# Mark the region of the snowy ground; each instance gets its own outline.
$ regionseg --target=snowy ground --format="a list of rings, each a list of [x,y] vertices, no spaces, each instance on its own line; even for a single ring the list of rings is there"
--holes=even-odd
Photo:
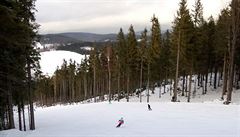
[[[192,103],[208,103],[219,104],[223,104],[223,101],[220,99],[222,95],[222,88],[214,89],[210,87],[208,88],[210,88],[207,94],[203,95],[201,89],[198,89],[194,98],[192,96],[190,100],[191,102]],[[159,98],[160,88],[156,88],[153,95],[150,90],[149,92],[150,94],[150,102],[168,102],[171,100],[172,94],[169,92],[164,93],[164,91],[162,87],[161,90],[161,95]],[[233,91],[232,100],[232,104],[235,104],[240,105],[240,90],[235,90]],[[187,102],[187,97],[183,96],[182,97],[180,93],[178,96],[178,100],[181,102]],[[142,94],[142,101],[145,102],[147,101],[147,91],[144,91]],[[140,98],[139,98],[136,96],[130,98],[130,102],[140,102]],[[120,101],[126,101],[126,99],[124,99]]]
[[[240,90],[233,90],[232,103],[229,105],[223,105],[223,101],[220,100],[222,88],[213,89],[210,88],[206,95],[201,95],[201,89],[197,89],[196,97],[191,99],[191,103],[187,103],[186,97],[179,96],[180,102],[170,102],[171,97],[169,92],[163,94],[163,87],[161,91],[161,98],[159,98],[159,93],[160,89],[156,88],[154,94],[150,94],[150,104],[153,110],[148,112],[146,100],[147,100],[146,91],[143,92],[143,102],[139,104],[139,98],[135,96],[130,97],[130,102],[126,102],[126,99],[122,99],[121,102],[112,102],[110,105],[108,102],[96,103],[91,103],[68,105],[60,105],[44,108],[36,108],[35,114],[36,126],[36,130],[24,132],[18,131],[17,129],[4,131],[0,131],[0,137],[240,137]],[[116,128],[117,122],[122,116],[125,121],[124,125],[120,128]]]
[[[226,105],[211,103],[213,104],[205,103],[187,103],[181,102],[177,103],[165,102],[151,102],[152,111],[147,111],[147,103],[128,102],[113,102],[110,104],[106,102],[101,103],[79,104],[64,106],[57,106],[45,108],[37,108],[35,112],[36,122],[36,130],[34,131],[21,132],[17,130],[0,131],[0,137],[240,137],[240,105]],[[124,125],[119,128],[115,127],[118,121],[122,116],[125,121]]]

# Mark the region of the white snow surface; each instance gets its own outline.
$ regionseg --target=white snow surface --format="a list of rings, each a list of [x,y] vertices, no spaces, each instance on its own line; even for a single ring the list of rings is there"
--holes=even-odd
[[[45,76],[46,75],[52,76],[56,70],[59,65],[60,68],[62,64],[64,59],[69,63],[69,60],[72,59],[72,61],[76,61],[76,63],[80,64],[82,59],[86,58],[85,57],[85,55],[82,55],[74,52],[66,51],[61,51],[57,50],[59,51],[49,51],[41,52],[41,58],[40,62],[41,70]]]
[[[4,131],[0,131],[0,137],[240,137],[240,105],[235,104],[227,105],[213,101],[211,103],[207,102],[202,103],[197,101],[194,103],[178,102],[173,103],[168,101],[158,102],[149,102],[153,111],[147,111],[147,104],[145,101],[141,103],[137,102],[117,102],[107,103],[109,102],[81,104],[81,103],[70,105],[60,105],[43,108],[39,107],[35,109],[36,130],[32,131],[21,132],[16,129]],[[124,120],[124,124],[120,128],[116,128],[117,122],[122,116]],[[153,97],[157,98],[156,94],[152,94],[150,101],[153,100]],[[239,90],[233,94],[235,95],[239,95]],[[134,101],[134,97],[129,100]]]

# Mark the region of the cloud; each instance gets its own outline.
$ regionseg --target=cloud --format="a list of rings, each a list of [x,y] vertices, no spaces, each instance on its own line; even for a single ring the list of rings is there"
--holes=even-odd
[[[158,17],[161,24],[171,24],[178,8],[178,0],[38,0],[36,3],[36,7],[38,11],[36,14],[37,22],[41,25],[40,29],[40,33],[53,33],[75,31],[80,31],[100,33],[116,33],[121,26],[126,30],[131,23],[135,26],[135,30],[141,30],[145,27],[149,27],[151,23],[150,20],[153,14],[154,14]],[[216,17],[220,11],[221,7],[226,7],[226,3],[231,0],[202,0],[204,8],[204,17],[207,18],[212,14]],[[189,0],[189,8],[192,8],[194,4],[194,0]]]

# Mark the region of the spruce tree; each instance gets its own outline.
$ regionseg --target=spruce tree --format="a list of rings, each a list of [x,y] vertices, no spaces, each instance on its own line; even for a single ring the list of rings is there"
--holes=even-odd
[[[38,66],[39,55],[35,48],[32,48],[36,41],[37,25],[35,22],[34,10],[35,4],[34,6],[35,1],[32,0],[28,1],[25,0],[21,1],[7,1],[3,0],[0,4],[1,16],[0,22],[1,30],[0,38],[1,52],[1,80],[5,80],[5,84],[1,84],[1,88],[4,92],[3,97],[8,98],[8,102],[2,104],[3,108],[8,108],[2,111],[3,112],[8,115],[9,123],[4,122],[6,118],[1,118],[3,125],[3,129],[14,128],[13,110],[12,107],[13,103],[17,103],[20,108],[20,104],[25,104],[25,103],[30,105],[30,129],[33,130],[35,129],[34,117],[33,106],[33,89],[32,91],[33,80],[31,76],[30,77],[31,70],[35,69],[35,72],[38,72],[39,64]],[[20,85],[28,85],[23,88],[18,88]],[[29,98],[18,97],[18,95],[22,96],[26,96]],[[22,100],[21,103],[18,101]],[[21,89],[23,91],[18,91]],[[21,92],[21,94],[17,93]],[[21,124],[19,120],[20,125]]]
[[[174,86],[174,95],[172,99],[172,101],[176,102],[177,100],[177,89],[179,73],[179,65],[181,65],[181,69],[184,70],[189,69],[191,73],[192,63],[193,62],[191,59],[193,52],[192,53],[193,47],[193,23],[188,9],[187,8],[187,1],[185,0],[181,0],[180,4],[178,5],[180,6],[178,11],[177,12],[177,16],[174,21],[173,24],[173,31],[171,39],[173,47],[172,50],[173,51],[172,53],[176,55],[176,65],[177,63],[176,70]],[[181,52],[181,56],[180,54]]]
[[[134,75],[132,75],[136,72],[137,64],[138,66],[137,61],[138,56],[137,58],[138,53],[137,48],[137,42],[135,32],[133,26],[134,25],[130,25],[129,30],[127,37],[127,48],[126,57],[127,57],[126,61],[127,67],[126,66],[127,80],[127,101],[129,101],[129,98],[130,90],[133,91],[132,83],[134,82],[134,78],[133,80]],[[131,80],[131,84],[130,82]]]
[[[118,71],[118,87],[119,87],[118,91],[120,92],[120,90],[122,91],[126,90],[126,83],[125,85],[126,78],[125,80],[126,76],[127,72],[126,73],[127,67],[127,45],[126,40],[122,29],[121,27],[117,37],[117,45],[116,50],[118,65],[119,66],[118,69],[119,73]],[[120,94],[119,92],[118,98],[119,101],[120,98]],[[120,82],[122,86],[120,88]]]
[[[141,35],[141,40],[139,50],[139,52],[138,52],[141,59],[140,64],[140,77],[139,88],[140,90],[138,91],[138,95],[140,98],[140,102],[142,102],[142,96],[141,92],[143,91],[143,84],[144,64],[146,64],[146,62],[148,55],[148,49],[147,51],[148,44],[147,29],[145,28]]]

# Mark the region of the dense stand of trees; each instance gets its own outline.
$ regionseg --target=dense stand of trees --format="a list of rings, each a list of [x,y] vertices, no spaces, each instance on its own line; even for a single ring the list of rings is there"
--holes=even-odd
[[[34,84],[31,70],[39,68],[37,65],[38,55],[32,46],[34,43],[36,34],[35,30],[34,17],[32,12],[34,8],[34,1],[12,2],[6,1],[0,2],[0,22],[1,32],[0,34],[1,50],[0,93],[0,129],[14,128],[13,109],[13,105],[17,105],[19,117],[19,128],[26,130],[24,110],[24,105],[29,105],[30,115],[30,129],[34,129],[33,101],[40,105],[52,105],[58,103],[72,103],[90,99],[95,102],[103,100],[119,100],[124,97],[129,102],[129,97],[135,93],[138,95],[140,103],[142,100],[142,91],[146,89],[147,102],[150,101],[150,92],[157,94],[161,97],[161,93],[154,93],[154,88],[157,86],[166,90],[165,85],[174,82],[174,87],[170,89],[171,99],[174,102],[179,101],[178,96],[186,96],[188,103],[196,94],[197,86],[202,88],[202,94],[207,94],[208,86],[212,86],[215,90],[218,86],[223,86],[223,89],[221,98],[225,100],[224,104],[229,104],[231,100],[233,88],[240,88],[240,20],[240,0],[233,0],[228,8],[222,10],[217,20],[210,16],[208,20],[203,19],[203,8],[200,0],[196,0],[193,12],[188,9],[186,0],[181,0],[179,6],[176,16],[173,22],[172,30],[161,33],[160,23],[157,17],[153,16],[151,20],[152,25],[150,30],[144,29],[139,40],[137,39],[135,33],[133,25],[130,25],[128,32],[125,35],[122,29],[119,31],[116,44],[110,42],[100,49],[96,48],[78,64],[73,61],[65,61],[55,72],[51,77],[42,75],[39,77],[35,77]],[[198,76],[192,81],[193,75]],[[178,85],[181,79],[183,85]],[[35,87],[33,95],[33,88],[35,84]]]
[[[37,74],[39,66],[38,63],[39,57],[39,53],[35,50],[33,45],[35,44],[37,31],[36,31],[38,26],[35,22],[34,11],[34,0],[25,0],[17,1],[1,0],[0,5],[0,46],[1,51],[0,56],[0,130],[15,128],[14,114],[13,110],[13,106],[16,106],[18,114],[19,130],[26,130],[26,122],[25,118],[29,116],[29,127],[31,130],[35,130],[34,114],[33,103],[34,79],[36,76],[32,77],[34,73]],[[29,109],[29,115],[25,117],[25,109],[27,106]]]
[[[209,85],[216,89],[216,88],[223,85],[223,90],[221,98],[224,99],[226,104],[231,102],[231,94],[233,87],[239,88],[240,72],[239,63],[239,16],[238,1],[233,1],[231,5],[221,11],[217,20],[210,16],[206,21],[203,17],[203,7],[200,0],[196,0],[192,13],[188,8],[186,0],[181,0],[177,14],[172,27],[172,31],[161,32],[159,20],[153,15],[151,20],[152,25],[150,30],[144,29],[139,40],[137,40],[133,26],[131,24],[126,35],[121,28],[119,32],[116,43],[108,43],[104,48],[92,50],[89,56],[84,59],[81,64],[77,64],[71,61],[67,64],[66,60],[63,65],[56,71],[54,76],[49,78],[45,77],[39,80],[37,96],[36,100],[42,105],[51,105],[55,103],[67,103],[83,101],[90,98],[94,101],[108,99],[109,101],[124,98],[129,102],[129,96],[136,92],[139,98],[142,103],[142,91],[147,88],[147,102],[150,101],[150,92],[154,92],[154,88],[157,86],[166,90],[165,85],[174,81],[173,92],[171,100],[174,102],[179,100],[177,96],[186,96],[188,103],[196,94],[197,86],[202,88],[202,95],[207,94]],[[197,79],[192,79],[194,74]],[[182,84],[179,85],[180,79]],[[161,93],[157,93],[161,97]]]

